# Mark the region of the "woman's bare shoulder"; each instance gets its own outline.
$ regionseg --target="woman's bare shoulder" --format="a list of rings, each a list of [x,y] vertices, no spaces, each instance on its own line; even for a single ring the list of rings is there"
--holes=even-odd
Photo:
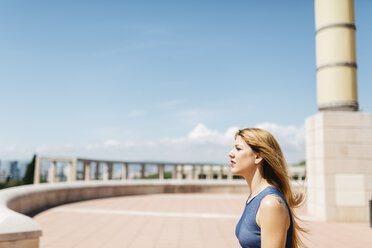
[[[282,208],[286,209],[286,205],[284,201],[279,195],[273,194],[268,194],[263,198],[261,202],[261,206],[267,207],[270,208]]]
[[[273,194],[269,194],[262,199],[257,215],[257,222],[258,224],[263,222],[267,223],[269,222],[273,223],[273,222],[278,224],[281,225],[289,226],[289,214],[285,203],[281,197],[277,195]]]
[[[275,194],[269,194],[262,199],[260,207],[260,210],[264,212],[277,213],[288,213],[286,205],[283,199],[279,196]]]

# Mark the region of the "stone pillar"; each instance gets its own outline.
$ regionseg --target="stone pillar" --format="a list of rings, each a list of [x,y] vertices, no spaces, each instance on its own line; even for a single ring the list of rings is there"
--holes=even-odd
[[[120,179],[125,180],[128,178],[128,163],[124,163],[122,169],[122,178]]]
[[[217,177],[217,180],[222,180],[223,170],[223,166],[219,166]]]
[[[205,174],[204,167],[203,165],[200,165],[200,173],[197,178],[198,180],[200,177],[200,176],[204,177],[205,176],[204,172]]]
[[[90,179],[90,162],[86,161],[84,161],[84,179],[85,181],[89,181]]]
[[[306,120],[306,156],[307,178],[307,201],[308,213],[321,220],[328,221],[368,221],[368,201],[372,194],[372,114],[368,113],[354,112],[340,112],[329,111],[327,112],[321,112],[311,117]]]
[[[358,111],[357,83],[357,68],[356,57],[355,32],[356,28],[354,22],[354,4],[353,0],[315,0],[315,15],[316,37],[316,53],[317,75],[317,84],[318,106],[319,110],[339,110]]]
[[[77,159],[72,159],[72,160],[68,162],[69,170],[68,168],[69,173],[67,177],[67,181],[70,182],[76,181],[76,177],[77,163]]]
[[[176,164],[176,178],[178,179],[182,179],[183,177],[183,165],[178,164],[177,166]]]
[[[184,172],[185,179],[192,179],[193,177],[193,167],[190,168],[189,166],[185,165],[183,165],[182,168],[183,174]],[[186,166],[186,170],[185,168]]]
[[[164,164],[158,164],[158,171],[159,179],[162,180],[164,179]]]
[[[141,167],[141,179],[145,178],[145,168],[146,170],[145,166],[146,167],[144,162],[143,164],[142,162]]]
[[[55,180],[56,174],[56,161],[52,160],[51,163],[50,168],[48,174],[48,181],[49,183],[53,183],[57,180]]]
[[[192,179],[195,179],[193,180],[198,179],[198,173],[196,167],[196,165],[192,165]]]
[[[205,170],[206,178],[206,179],[210,180],[213,179],[213,166],[211,165],[209,165],[209,169],[207,170]]]
[[[103,179],[104,181],[108,181],[109,179],[109,163],[107,162],[104,163]]]
[[[174,167],[172,174],[172,179],[174,179],[178,178],[178,165],[175,164]]]
[[[228,170],[227,176],[227,180],[232,180],[233,178],[233,176],[231,170],[232,169]]]
[[[41,162],[41,158],[38,156],[36,156],[35,163],[34,178],[34,184],[39,184],[40,182],[40,178]]]

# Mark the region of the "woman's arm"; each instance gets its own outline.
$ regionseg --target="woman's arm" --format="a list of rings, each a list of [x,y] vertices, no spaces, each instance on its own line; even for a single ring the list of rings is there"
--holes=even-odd
[[[260,206],[256,216],[256,221],[258,225],[261,229],[261,248],[284,248],[286,243],[287,231],[290,225],[290,219],[288,211],[283,199],[276,195],[272,194],[263,198]]]

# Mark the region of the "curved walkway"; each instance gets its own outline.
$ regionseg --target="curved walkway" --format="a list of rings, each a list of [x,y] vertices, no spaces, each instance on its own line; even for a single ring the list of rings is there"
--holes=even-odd
[[[157,194],[119,197],[99,199],[67,204],[52,208],[37,215],[33,218],[43,227],[43,235],[40,241],[40,247],[108,248],[112,247],[141,248],[165,248],[169,247],[176,248],[221,248],[240,247],[235,237],[234,230],[244,206],[246,195],[242,194],[208,194],[195,193],[191,194]],[[372,247],[372,230],[367,223],[330,223],[311,221],[305,223],[311,233],[305,241],[309,247],[325,248],[336,247]],[[297,213],[306,219],[306,212],[301,209]]]

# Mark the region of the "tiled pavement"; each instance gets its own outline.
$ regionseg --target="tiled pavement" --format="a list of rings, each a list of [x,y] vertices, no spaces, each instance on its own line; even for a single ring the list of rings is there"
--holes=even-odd
[[[133,248],[210,248],[223,248],[240,247],[234,235],[235,226],[243,210],[246,195],[240,194],[155,194],[149,195],[130,196],[100,199],[62,205],[43,212],[33,218],[40,223],[43,229],[43,235],[40,242],[40,247],[45,248],[104,248],[116,247]],[[367,222],[361,223],[328,223],[309,220],[304,209],[299,209],[298,214],[308,220],[304,225],[309,229],[310,233],[304,241],[310,247],[323,248],[364,247],[372,248],[372,230]]]

